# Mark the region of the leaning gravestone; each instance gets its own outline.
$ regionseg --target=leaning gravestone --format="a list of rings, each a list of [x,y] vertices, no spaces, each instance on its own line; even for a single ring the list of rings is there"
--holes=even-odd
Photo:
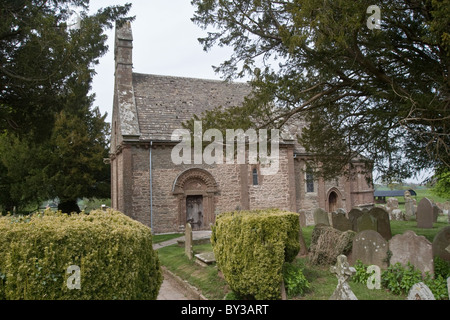
[[[348,283],[349,278],[356,273],[355,268],[349,266],[346,255],[340,255],[337,259],[336,265],[331,267],[330,268],[330,272],[336,275],[338,279],[338,284],[334,292],[328,300],[358,300],[352,291]]]
[[[422,282],[415,284],[411,289],[408,295],[407,300],[436,300],[433,294],[427,285],[426,285]]]
[[[424,236],[418,236],[412,231],[409,230],[404,233],[396,235],[389,241],[389,249],[392,254],[389,264],[393,265],[398,262],[405,266],[409,262],[422,272],[424,276],[426,272],[433,273],[434,271],[434,267],[432,245]]]
[[[353,230],[352,229],[352,224],[350,220],[346,217],[345,213],[338,211],[337,212],[333,212],[331,216],[332,216],[332,226],[337,229],[341,231]]]
[[[390,224],[389,213],[385,210],[376,206],[369,211],[369,214],[376,218],[377,222],[377,231],[387,240],[391,239],[392,237],[391,229]]]
[[[449,248],[450,244],[450,226],[449,226],[442,228],[436,235],[432,244],[433,257],[439,256],[442,259],[446,261],[450,261],[450,253],[447,248]]]
[[[357,232],[360,232],[366,230],[372,230],[377,231],[377,219],[370,214],[369,212],[366,212],[357,219]]]
[[[317,208],[314,212],[314,221],[315,225],[322,224],[329,226],[330,226],[328,215],[328,213],[324,210],[320,208]]]
[[[434,213],[433,205],[431,201],[427,198],[422,198],[418,205],[416,213],[417,225],[418,228],[430,229],[433,227]]]
[[[388,242],[377,232],[373,230],[366,230],[357,234],[353,240],[352,251],[352,256],[351,261],[353,265],[359,260],[366,265],[375,265],[385,269],[388,267],[387,261],[388,253]]]
[[[363,211],[357,208],[352,208],[348,214],[348,217],[350,221],[352,224],[352,229],[353,231],[357,231],[357,219],[363,215]]]
[[[193,240],[192,227],[190,223],[188,223],[186,224],[185,235],[185,253],[186,255],[189,259],[190,261],[193,257]]]

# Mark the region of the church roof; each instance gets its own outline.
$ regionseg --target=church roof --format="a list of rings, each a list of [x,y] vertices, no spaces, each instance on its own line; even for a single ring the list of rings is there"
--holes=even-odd
[[[220,106],[225,108],[242,104],[246,96],[250,94],[251,90],[251,86],[246,83],[233,83],[222,81],[147,74],[133,73],[133,86],[139,126],[140,136],[141,141],[155,140],[160,141],[170,140],[174,130],[182,128],[182,123],[191,119],[194,115],[201,116],[202,111],[211,110]]]

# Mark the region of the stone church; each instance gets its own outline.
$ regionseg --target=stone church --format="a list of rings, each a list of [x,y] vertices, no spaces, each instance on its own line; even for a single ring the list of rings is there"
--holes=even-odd
[[[217,214],[228,211],[272,208],[305,213],[309,225],[312,220],[312,212],[319,207],[331,212],[339,208],[349,211],[353,207],[373,204],[373,189],[367,182],[366,176],[360,174],[349,180],[345,177],[327,181],[315,178],[313,172],[308,169],[308,161],[312,156],[291,139],[281,139],[279,147],[279,171],[272,175],[262,175],[259,164],[185,164],[175,165],[171,159],[171,151],[177,143],[171,140],[173,130],[182,128],[181,124],[205,110],[210,110],[218,106],[226,107],[240,105],[251,89],[248,84],[137,73],[132,70],[133,38],[130,23],[116,29],[115,56],[115,79],[111,142],[111,193],[112,207],[152,228],[154,234],[181,232],[188,221],[193,225],[194,230],[209,229]],[[356,170],[364,164],[354,163]]]

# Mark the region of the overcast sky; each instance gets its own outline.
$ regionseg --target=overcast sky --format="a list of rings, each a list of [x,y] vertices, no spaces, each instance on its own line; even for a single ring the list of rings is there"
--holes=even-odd
[[[214,72],[212,66],[218,65],[231,55],[231,49],[217,48],[205,53],[197,39],[206,35],[205,31],[191,21],[194,13],[194,7],[190,4],[191,0],[140,0],[134,1],[112,0],[93,0],[90,6],[91,11],[96,11],[100,8],[112,5],[122,5],[128,2],[133,3],[130,16],[137,16],[132,24],[133,34],[133,62],[134,72],[152,74],[177,76],[212,79],[221,79],[220,75]],[[108,113],[107,121],[111,122],[113,96],[114,76],[114,30],[109,30],[108,35],[109,52],[100,59],[100,64],[96,66],[97,74],[94,78],[92,92],[97,96],[94,106],[98,106],[103,114]]]

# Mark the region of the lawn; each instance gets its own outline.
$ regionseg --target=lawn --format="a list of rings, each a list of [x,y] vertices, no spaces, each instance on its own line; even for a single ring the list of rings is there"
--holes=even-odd
[[[230,291],[225,282],[218,274],[217,267],[213,266],[203,267],[192,261],[188,260],[184,253],[184,248],[177,245],[172,245],[158,250],[161,263],[171,271],[201,290],[204,295],[209,299],[214,300],[219,300],[224,299],[225,295]],[[298,297],[289,297],[293,300],[328,300],[336,288],[337,282],[336,276],[330,273],[329,267],[323,267],[311,266],[306,257],[299,257],[294,262],[298,267],[302,269],[305,276],[311,285],[310,289],[304,296]],[[425,236],[431,242],[439,230],[443,227],[448,226],[444,218],[448,218],[441,216],[431,229],[417,229],[415,221],[391,221],[391,229],[393,235],[400,234],[407,230],[413,230],[416,234]],[[366,285],[349,281],[350,286],[359,300],[405,300],[406,296],[398,295],[393,294],[384,289],[376,290],[369,290]],[[195,254],[205,252],[212,251],[211,244],[195,245],[194,250]],[[306,244],[310,245],[313,226],[302,228]],[[155,236],[157,241],[159,236]]]

